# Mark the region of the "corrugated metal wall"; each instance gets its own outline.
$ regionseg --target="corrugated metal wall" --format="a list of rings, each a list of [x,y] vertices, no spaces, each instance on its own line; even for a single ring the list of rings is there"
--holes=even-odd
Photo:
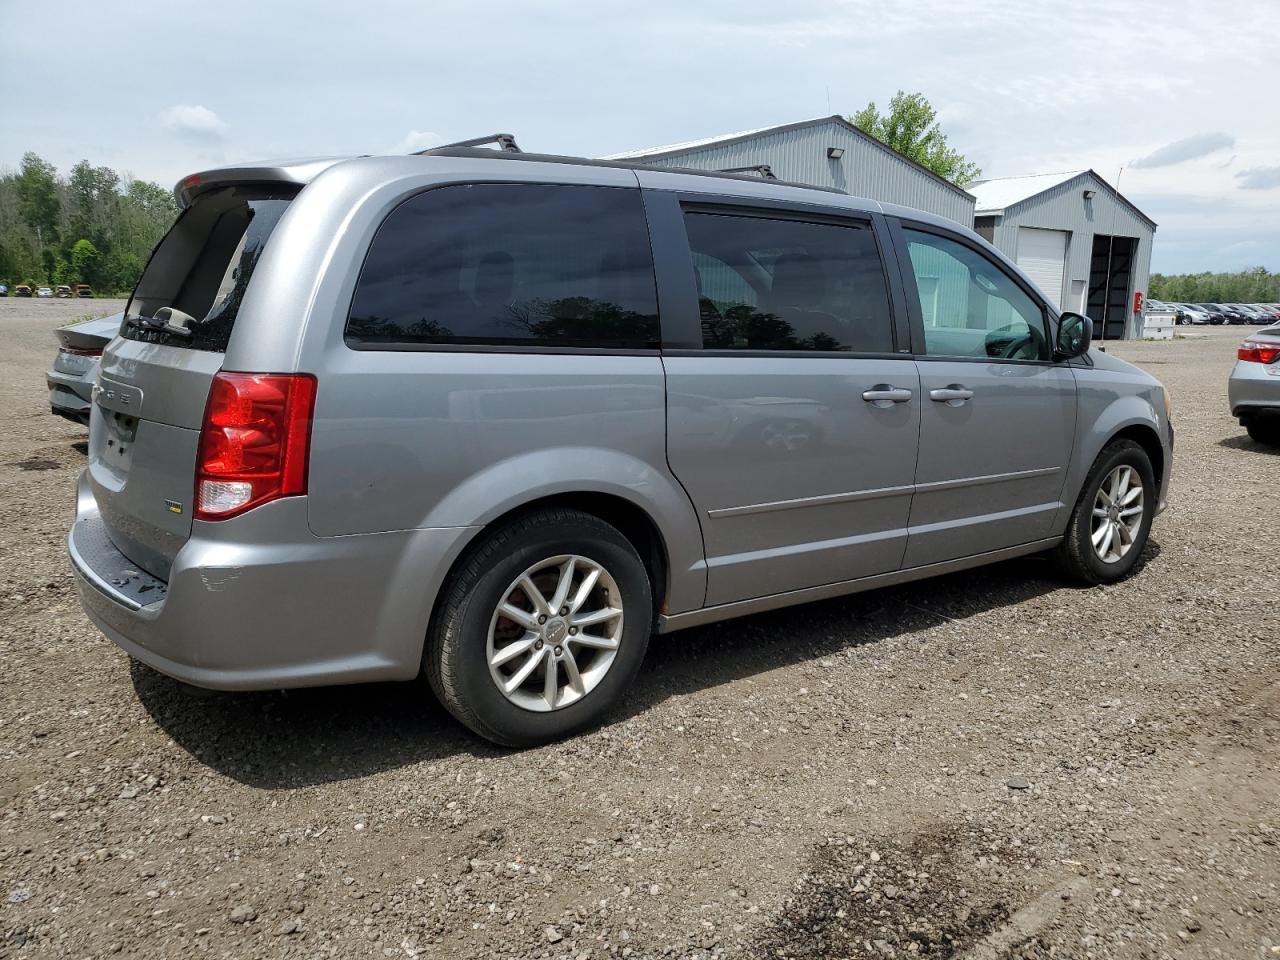
[[[658,166],[688,167],[713,170],[768,164],[779,179],[836,188],[856,196],[913,207],[944,216],[970,227],[973,223],[974,199],[945,185],[909,163],[835,123],[765,134],[734,144],[698,148],[660,160],[635,159]],[[845,153],[839,160],[827,158],[827,147],[842,147]]]
[[[1113,198],[1105,186],[1094,177],[1086,174],[1068,181],[1009,209],[1003,216],[996,218],[991,242],[1013,260],[1017,260],[1018,227],[1033,227],[1069,232],[1063,290],[1059,293],[1064,310],[1080,311],[1080,306],[1072,296],[1072,281],[1084,281],[1087,287],[1091,269],[1093,239],[1095,235],[1116,235],[1136,238],[1138,242],[1128,299],[1131,304],[1134,291],[1147,291],[1154,229],[1127,206]],[[1097,192],[1092,199],[1086,200],[1082,194],[1088,188]],[[1132,335],[1132,316],[1125,334]]]

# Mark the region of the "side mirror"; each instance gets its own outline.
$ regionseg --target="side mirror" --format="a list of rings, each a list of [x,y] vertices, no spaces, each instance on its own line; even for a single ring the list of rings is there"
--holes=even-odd
[[[1088,317],[1080,314],[1067,312],[1061,315],[1058,327],[1055,345],[1055,359],[1063,360],[1076,358],[1082,356],[1090,349],[1093,333],[1093,321]]]

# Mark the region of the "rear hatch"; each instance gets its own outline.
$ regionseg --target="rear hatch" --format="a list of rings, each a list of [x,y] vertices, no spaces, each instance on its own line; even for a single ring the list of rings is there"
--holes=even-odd
[[[120,334],[103,354],[91,417],[88,477],[109,537],[123,554],[148,573],[166,580],[174,557],[190,535],[199,431],[213,376],[218,372],[255,266],[275,226],[299,188],[296,184],[213,185],[195,197],[154,251],[127,306]]]

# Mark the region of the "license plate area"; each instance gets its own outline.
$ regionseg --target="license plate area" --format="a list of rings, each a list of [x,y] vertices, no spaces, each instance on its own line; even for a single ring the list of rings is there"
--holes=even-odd
[[[133,416],[106,409],[100,405],[100,414],[101,433],[96,453],[99,463],[112,473],[122,478],[127,476],[132,459],[134,444],[138,427],[138,419]]]

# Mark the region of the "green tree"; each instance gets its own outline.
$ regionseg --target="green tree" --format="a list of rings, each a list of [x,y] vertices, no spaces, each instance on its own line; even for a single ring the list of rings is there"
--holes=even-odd
[[[1156,300],[1195,303],[1261,303],[1280,302],[1280,274],[1272,273],[1260,266],[1233,273],[1213,273],[1207,272],[1169,276],[1158,273],[1152,274],[1148,282],[1149,297]]]
[[[968,185],[981,175],[981,169],[948,145],[947,139],[936,119],[936,111],[922,93],[906,93],[900,90],[891,98],[887,113],[881,114],[874,102],[869,102],[865,108],[848,118],[852,124],[895,150],[961,187]]]
[[[16,180],[20,216],[35,233],[40,247],[57,241],[61,204],[59,196],[56,168],[31,151],[23,155],[20,172]],[[43,258],[43,250],[38,254]]]
[[[71,268],[77,279],[81,282],[86,282],[95,287],[99,286],[101,278],[99,268],[101,257],[99,252],[95,245],[88,239],[80,239],[73,245],[71,253]]]
[[[84,280],[103,293],[132,289],[151,251],[172,224],[178,212],[172,193],[157,184],[118,175],[113,169],[81,160],[64,180],[54,166],[33,153],[27,153],[18,171],[0,170],[0,281],[54,283]]]
[[[70,237],[90,238],[99,246],[109,245],[109,235],[114,224],[116,209],[120,199],[118,174],[109,167],[94,167],[86,160],[82,160],[73,167],[67,182],[69,220],[66,234]]]

